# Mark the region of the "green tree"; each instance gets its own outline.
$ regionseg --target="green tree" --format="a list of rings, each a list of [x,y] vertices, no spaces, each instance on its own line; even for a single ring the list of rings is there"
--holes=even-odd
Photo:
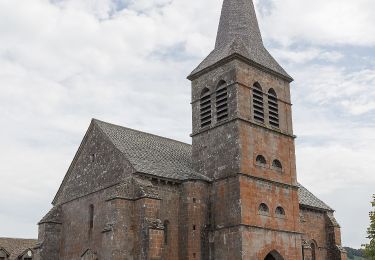
[[[370,240],[369,244],[365,244],[364,246],[365,254],[369,259],[374,260],[375,260],[375,195],[373,195],[373,199],[372,204],[371,202],[373,208],[371,212],[369,213],[370,221],[370,225],[368,229],[367,230],[368,237],[366,238],[370,239]]]

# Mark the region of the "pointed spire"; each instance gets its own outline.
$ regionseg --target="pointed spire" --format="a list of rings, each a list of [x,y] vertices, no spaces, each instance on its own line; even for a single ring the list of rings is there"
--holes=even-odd
[[[223,3],[220,21],[217,34],[215,48],[201,64],[190,74],[188,78],[191,79],[203,72],[216,65],[222,60],[239,55],[239,57],[248,61],[254,65],[278,75],[290,81],[293,80],[269,53],[264,47],[257,19],[253,2],[252,0],[224,0]]]
[[[224,0],[221,15],[217,36],[215,48],[219,48],[232,43],[235,39],[243,42],[242,43],[248,46],[263,46],[261,34],[259,28],[254,6],[252,0]]]

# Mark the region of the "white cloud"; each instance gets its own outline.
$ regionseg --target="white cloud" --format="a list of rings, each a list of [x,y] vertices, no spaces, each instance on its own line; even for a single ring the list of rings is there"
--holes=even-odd
[[[339,65],[335,66],[331,65],[314,65],[304,67],[296,71],[297,79],[296,84],[300,84],[303,91],[297,91],[297,98],[303,98],[304,102],[313,103],[317,103],[330,109],[334,106],[338,109],[341,109],[343,113],[349,113],[353,115],[364,115],[375,111],[374,101],[375,97],[375,90],[373,86],[375,85],[375,69],[371,68],[357,71],[349,71]]]
[[[335,51],[325,51],[321,49],[317,48],[308,48],[301,50],[295,50],[291,48],[277,48],[275,49],[271,49],[271,52],[277,57],[280,62],[297,63],[305,63],[313,61],[317,61],[338,62],[344,57],[342,53]]]
[[[373,25],[375,22],[375,18],[373,14],[375,7],[375,2],[371,0],[359,0],[355,1],[349,0],[317,0],[313,1],[305,0],[287,0],[281,1],[271,0],[267,2],[272,11],[265,12],[261,12],[261,25],[267,37],[284,44],[288,45],[294,42],[299,41],[316,44],[332,45],[341,44],[350,44],[357,45],[374,46],[375,42],[375,29]],[[257,4],[262,5],[263,1],[257,0]]]

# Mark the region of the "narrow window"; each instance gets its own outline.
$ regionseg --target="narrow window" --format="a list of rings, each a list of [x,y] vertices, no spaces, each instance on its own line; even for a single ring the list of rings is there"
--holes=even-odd
[[[96,154],[91,154],[90,157],[91,162],[95,162],[96,160]]]
[[[280,161],[275,159],[272,163],[272,166],[277,169],[280,170],[282,170],[282,165]]]
[[[91,204],[89,207],[89,228],[92,229],[94,225],[94,205]]]
[[[200,100],[200,120],[201,128],[203,128],[211,125],[211,97],[209,89],[205,88],[206,89],[203,89]]]
[[[312,260],[316,260],[316,247],[314,243],[311,243],[312,258]]]
[[[277,216],[285,216],[285,210],[281,207],[280,206],[276,208],[275,212]]]
[[[228,118],[228,93],[226,83],[225,81],[220,81],[217,88],[216,93],[216,106],[217,122],[220,122]]]
[[[302,245],[302,260],[305,260],[305,254],[304,249],[304,245]]]
[[[268,93],[268,100],[269,118],[269,122],[271,126],[278,128],[279,126],[279,119],[278,102],[277,95],[274,89],[270,89]]]
[[[266,160],[264,156],[260,155],[259,154],[256,158],[256,163],[258,164],[265,165],[266,164]]]
[[[164,244],[166,245],[168,244],[169,234],[169,221],[167,220],[165,221],[164,222]]]
[[[196,225],[193,225],[193,230],[196,230]]]
[[[253,87],[253,100],[254,118],[255,120],[260,122],[264,123],[264,111],[263,92],[261,86],[260,87],[259,83],[255,83]]]
[[[268,207],[265,203],[261,203],[259,206],[258,211],[260,214],[265,215],[269,215],[269,209]]]

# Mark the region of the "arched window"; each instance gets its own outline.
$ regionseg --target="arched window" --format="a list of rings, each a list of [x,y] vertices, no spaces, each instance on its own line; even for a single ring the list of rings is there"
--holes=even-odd
[[[275,211],[275,214],[278,216],[285,216],[285,210],[280,206],[278,206]]]
[[[164,222],[164,244],[166,245],[168,244],[169,236],[169,222],[170,221],[166,220]]]
[[[269,122],[271,126],[278,128],[279,126],[279,119],[278,102],[277,95],[274,89],[271,88],[268,93],[268,102],[269,118]]]
[[[225,81],[220,81],[217,88],[216,93],[216,106],[217,122],[220,122],[228,118],[228,96],[227,85]]]
[[[258,164],[265,165],[267,163],[265,157],[262,155],[258,155],[256,158],[256,163]]]
[[[311,245],[311,252],[312,258],[310,259],[315,260],[316,260],[316,247],[314,242],[312,242]]]
[[[269,215],[269,209],[268,207],[265,203],[261,203],[259,206],[258,211],[260,214],[265,215]]]
[[[274,161],[273,159],[272,165],[273,167],[279,170],[282,170],[282,165],[280,161],[276,159]]]
[[[261,87],[258,82],[253,85],[253,100],[254,118],[255,120],[260,122],[264,123],[264,111],[263,92]]]
[[[211,96],[210,92],[208,88],[204,88],[201,94],[200,103],[200,122],[201,128],[203,128],[211,125]]]

